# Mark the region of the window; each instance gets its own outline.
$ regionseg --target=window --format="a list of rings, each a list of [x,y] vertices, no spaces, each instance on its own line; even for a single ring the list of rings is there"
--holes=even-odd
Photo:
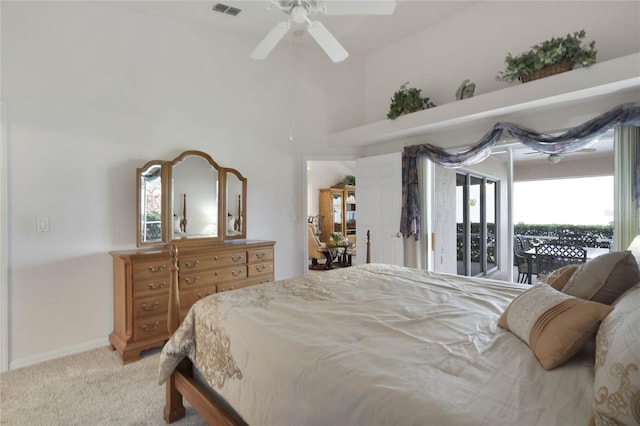
[[[498,240],[496,232],[499,228],[497,222],[499,181],[472,173],[458,172],[456,176],[456,213],[457,235],[457,274],[469,276],[485,276],[497,269],[498,265]]]

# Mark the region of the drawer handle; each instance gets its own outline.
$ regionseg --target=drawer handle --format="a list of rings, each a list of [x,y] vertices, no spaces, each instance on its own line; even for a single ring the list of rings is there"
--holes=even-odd
[[[157,272],[161,272],[165,270],[166,268],[167,267],[163,264],[158,267],[154,266],[150,266],[149,269],[149,271],[153,273]]]
[[[188,284],[192,284],[196,282],[200,279],[200,277],[199,275],[194,278],[187,277],[185,278],[185,282]]]
[[[242,255],[237,256],[233,255],[232,254],[231,259],[234,262],[238,262],[243,260],[244,256]]]
[[[199,260],[194,261],[196,262],[185,261],[185,266],[188,268],[192,268],[196,266],[200,263]]]
[[[255,254],[258,259],[263,259],[261,258],[265,257],[266,253],[264,252],[260,252]]]
[[[199,292],[197,296],[199,298],[197,299],[201,299],[202,298],[202,294],[200,293]],[[211,291],[207,293],[207,296],[211,295],[214,293]]]
[[[256,271],[261,272],[265,270],[266,269],[266,265],[259,265],[255,267]]]
[[[150,284],[149,282],[149,288],[152,290],[156,290],[162,288],[163,288],[166,286],[166,282],[162,282],[157,284],[157,286],[155,283],[151,282]]]
[[[239,270],[235,271],[235,270],[231,272],[234,277],[236,277],[240,275],[240,274],[244,272],[244,270],[240,269],[242,270]]]
[[[142,305],[142,309],[146,311],[149,311],[157,309],[159,305],[159,302],[157,301],[150,306],[146,304],[146,303]]]
[[[218,255],[214,256],[214,260],[217,261],[218,260],[218,256],[216,256]]]
[[[157,320],[152,327],[147,324],[143,324],[141,328],[146,331],[151,331],[159,327],[160,324]]]

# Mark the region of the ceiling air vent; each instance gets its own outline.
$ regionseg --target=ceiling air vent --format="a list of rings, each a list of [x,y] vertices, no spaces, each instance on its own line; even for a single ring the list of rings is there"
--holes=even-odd
[[[214,11],[234,16],[237,16],[241,11],[241,9],[229,6],[221,3],[218,3],[213,6]]]

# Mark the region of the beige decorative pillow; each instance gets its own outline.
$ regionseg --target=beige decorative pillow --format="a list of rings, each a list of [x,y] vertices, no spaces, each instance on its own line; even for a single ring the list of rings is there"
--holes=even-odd
[[[548,284],[558,291],[561,291],[571,277],[579,267],[576,263],[571,265],[566,265],[549,273],[544,282]]]
[[[582,348],[586,341],[596,333],[599,323],[613,308],[610,306],[577,298],[560,292],[545,283],[539,283],[522,293],[514,299],[500,317],[498,325],[503,328],[512,332],[529,345],[543,368],[550,370],[566,362]]]
[[[596,355],[594,385],[593,418],[596,425],[640,425],[640,282],[634,287],[625,293],[615,302],[614,309],[602,322],[596,338]]]
[[[637,283],[640,279],[640,273],[637,262],[630,251],[621,251],[608,253],[597,257],[580,266],[571,277],[562,290],[562,292],[584,299],[607,304],[611,304],[623,293]]]

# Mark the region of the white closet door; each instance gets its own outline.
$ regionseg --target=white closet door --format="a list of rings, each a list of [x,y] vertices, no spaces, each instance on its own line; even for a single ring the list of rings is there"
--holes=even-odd
[[[371,263],[384,263],[404,266],[404,244],[402,236],[399,232],[401,211],[402,185],[401,152],[383,155],[356,159],[356,177],[357,221],[356,225],[357,245],[357,255],[353,263],[360,264],[365,262],[367,229],[371,234]]]

